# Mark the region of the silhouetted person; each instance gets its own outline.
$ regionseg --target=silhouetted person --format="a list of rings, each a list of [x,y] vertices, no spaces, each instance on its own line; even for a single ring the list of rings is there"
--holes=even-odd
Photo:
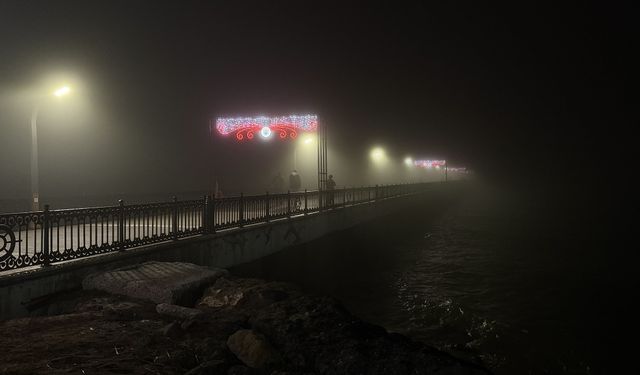
[[[336,185],[335,181],[333,179],[333,175],[329,175],[327,182],[326,180],[327,198],[327,205],[333,205],[334,203],[334,192]]]
[[[284,180],[280,172],[279,171],[272,181],[272,187],[275,193],[281,193],[284,189]]]
[[[294,193],[299,191],[301,187],[301,178],[297,171],[293,170],[289,176],[289,186],[290,192]],[[300,210],[301,206],[301,200],[299,194],[294,194],[293,201],[293,206],[295,211]]]
[[[293,192],[299,191],[301,187],[301,178],[299,174],[298,174],[296,170],[293,170],[290,175],[289,178],[289,183],[290,191]]]

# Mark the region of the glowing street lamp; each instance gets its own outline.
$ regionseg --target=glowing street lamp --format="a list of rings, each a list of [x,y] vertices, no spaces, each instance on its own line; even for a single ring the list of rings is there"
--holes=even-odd
[[[409,167],[413,166],[413,159],[410,157],[406,157],[404,160],[405,165]]]
[[[32,211],[40,211],[39,196],[39,181],[38,158],[37,126],[37,123],[39,111],[39,107],[37,103],[33,109],[31,119],[32,142],[31,155],[31,179],[32,201]],[[53,91],[53,96],[60,98],[71,93],[71,87],[64,85]]]
[[[310,144],[314,140],[312,136],[308,135],[309,136],[304,137],[303,142],[305,144]]]
[[[385,150],[380,147],[376,147],[371,150],[370,155],[371,158],[375,163],[380,164],[386,161],[386,154]]]
[[[66,95],[70,93],[71,92],[71,88],[68,86],[62,86],[53,92],[53,95],[57,97],[61,97]]]
[[[314,141],[316,137],[315,135],[311,134],[305,134],[300,140],[294,147],[294,160],[293,169],[297,171],[297,157],[298,147],[300,146],[305,147],[309,147]]]

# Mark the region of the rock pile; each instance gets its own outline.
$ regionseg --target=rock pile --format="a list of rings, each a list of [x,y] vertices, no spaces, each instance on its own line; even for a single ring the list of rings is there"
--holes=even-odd
[[[170,266],[154,263],[132,268],[137,276],[133,279],[117,280],[124,270],[113,271],[110,275],[95,275],[85,281],[85,286],[118,293],[87,291],[78,300],[75,310],[68,314],[52,317],[38,317],[0,322],[0,347],[4,348],[0,373],[49,374],[74,372],[79,373],[185,374],[192,375],[217,374],[268,374],[277,375],[310,374],[336,375],[343,374],[489,374],[483,368],[457,359],[447,354],[397,334],[390,334],[380,327],[366,323],[350,314],[337,300],[324,296],[308,295],[291,284],[233,277],[221,270],[204,270],[199,266],[174,264]],[[190,275],[187,282],[168,283],[175,275],[167,275],[154,287],[147,278],[158,281],[148,269],[168,270],[196,270],[198,277]],[[191,300],[190,306],[178,304],[182,297],[207,287],[197,300]],[[113,289],[115,285],[123,286],[127,293]],[[160,287],[169,287],[170,291],[161,292]]]

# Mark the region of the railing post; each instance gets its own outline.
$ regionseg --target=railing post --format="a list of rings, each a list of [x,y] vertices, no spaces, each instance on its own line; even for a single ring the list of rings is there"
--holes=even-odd
[[[347,187],[345,187],[347,186],[343,187],[343,202],[342,206],[344,207],[346,206],[347,194]]]
[[[50,208],[48,204],[45,204],[44,209],[42,227],[43,225],[43,267],[46,267],[50,265],[50,240],[49,236],[50,228],[50,219],[49,210]]]
[[[239,203],[239,225],[241,228],[244,224],[244,198],[243,193],[240,194]]]
[[[287,192],[287,217],[290,218],[291,216],[291,193],[289,189]]]
[[[375,186],[375,193],[374,200],[377,201],[378,201],[379,195],[379,187],[377,183]]]
[[[308,211],[308,200],[307,189],[305,189],[304,192],[304,202],[305,206],[304,210],[304,214],[307,215]]]
[[[203,201],[202,222],[202,228],[204,233],[210,233],[209,217],[208,213],[209,207],[209,199],[208,195],[204,195],[203,197]]]
[[[265,196],[266,202],[266,212],[265,221],[268,222],[270,221],[270,196],[268,191],[267,191]]]
[[[118,228],[118,236],[119,250],[123,252],[125,248],[124,243],[124,202],[121,198],[118,202],[119,202]]]
[[[178,201],[176,196],[173,196],[172,225],[172,229],[173,239],[176,240],[178,239]]]
[[[209,214],[211,229],[211,233],[215,233],[216,231],[216,198],[215,194],[216,193],[212,194],[210,200],[209,199],[210,211],[210,216]]]

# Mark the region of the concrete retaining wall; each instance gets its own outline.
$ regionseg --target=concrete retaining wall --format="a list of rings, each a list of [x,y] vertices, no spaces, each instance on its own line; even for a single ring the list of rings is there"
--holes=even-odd
[[[58,264],[48,267],[11,275],[0,276],[0,320],[36,314],[52,313],[51,306],[60,301],[62,295],[71,291],[80,289],[82,279],[88,274],[99,271],[152,260],[163,261],[178,261],[194,263],[200,265],[224,268],[251,261],[291,246],[311,241],[332,232],[346,229],[388,213],[408,207],[419,196],[409,196],[332,210],[323,212],[234,229],[212,235],[200,236],[147,246],[116,253],[107,254]],[[421,194],[436,195],[441,188],[435,185],[430,192]]]

